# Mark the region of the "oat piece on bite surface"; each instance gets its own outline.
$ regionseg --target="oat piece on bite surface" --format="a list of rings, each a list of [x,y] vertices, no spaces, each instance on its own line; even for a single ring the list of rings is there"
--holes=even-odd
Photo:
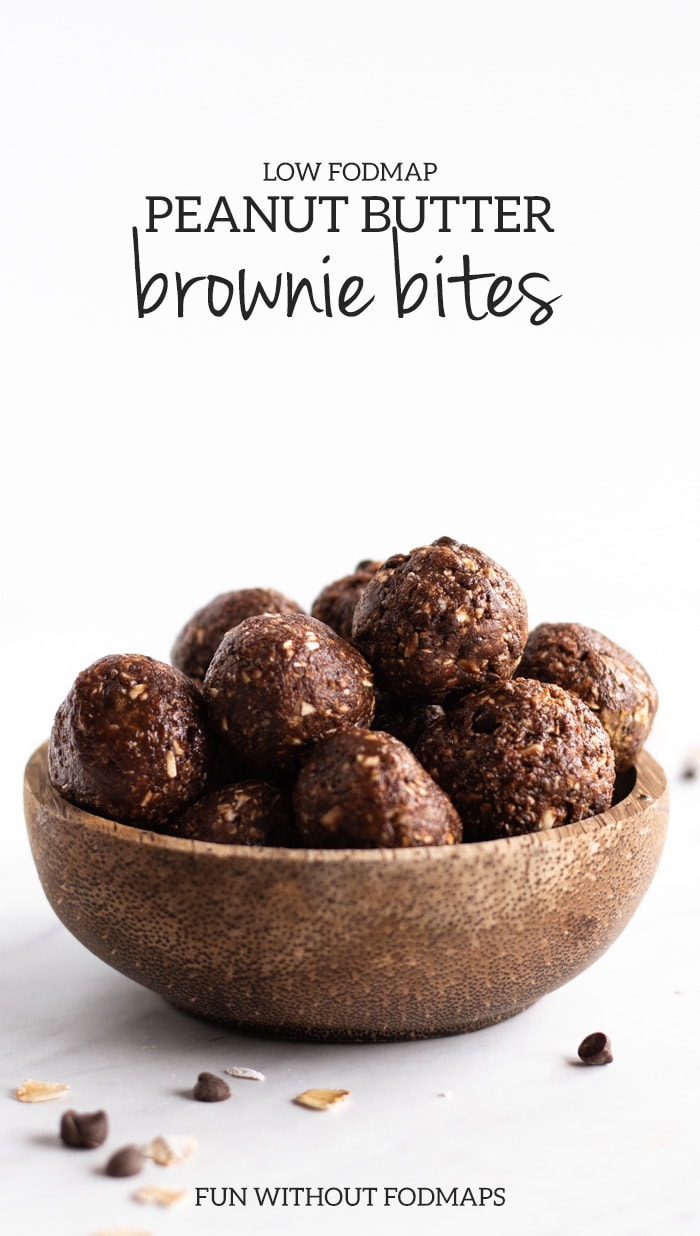
[[[181,838],[226,844],[249,845],[276,845],[295,846],[298,842],[291,797],[287,790],[259,780],[245,780],[221,788],[205,796],[168,824],[167,833]]]
[[[212,658],[226,632],[246,618],[268,612],[273,613],[302,612],[299,605],[276,590],[259,588],[253,588],[228,592],[218,595],[195,613],[178,634],[171,653],[171,662],[189,676],[201,682],[204,678]]]
[[[80,673],[56,715],[49,742],[48,763],[50,782],[59,793],[79,806],[115,820],[143,826],[160,825],[204,793],[212,752],[201,693],[180,670],[144,655],[114,654],[102,658]]]
[[[326,586],[315,599],[311,608],[311,615],[327,624],[343,638],[350,642],[352,635],[352,625],[355,608],[364,589],[382,565],[380,561],[370,560],[362,560],[357,566],[354,573],[343,577]]]
[[[275,780],[295,773],[306,753],[317,741],[337,731],[357,725],[370,725],[375,710],[372,671],[358,651],[320,621],[299,613],[283,615],[266,614],[247,619],[226,634],[213,659],[205,678],[204,691],[211,719],[230,744],[234,755],[248,768],[252,776]]]
[[[633,765],[649,734],[658,706],[657,691],[644,667],[628,652],[596,630],[574,623],[539,624],[529,635],[518,672],[519,676],[557,684],[582,699],[596,714],[609,735],[619,773]]]
[[[378,687],[391,693],[432,703],[473,688],[474,682],[486,676],[510,678],[518,665],[527,636],[527,607],[522,591],[506,570],[479,551],[444,536],[429,545],[389,558],[364,588],[354,613],[352,639],[373,667]]]
[[[433,723],[418,742],[416,756],[451,798],[462,820],[465,841],[486,840],[548,829],[603,812],[611,805],[615,775],[614,760],[609,738],[593,712],[580,700],[556,685],[521,678],[493,683],[447,707],[444,719]]]
[[[318,744],[305,763],[295,786],[294,799],[299,831],[306,845],[327,848],[405,847],[454,844],[461,840],[461,825],[454,807],[407,747],[390,734],[356,728],[335,735]]]

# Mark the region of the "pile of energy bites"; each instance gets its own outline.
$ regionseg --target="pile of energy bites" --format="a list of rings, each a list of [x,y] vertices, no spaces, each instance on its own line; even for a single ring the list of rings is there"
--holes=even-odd
[[[549,829],[605,811],[611,804],[616,776],[632,765],[645,741],[657,709],[657,693],[646,671],[632,656],[598,632],[577,624],[544,624],[529,633],[523,591],[505,569],[475,549],[444,536],[432,543],[381,562],[361,561],[355,572],[323,588],[308,614],[275,590],[253,589],[222,594],[195,614],[176,637],[171,666],[141,655],[106,655],[81,673],[58,710],[50,738],[48,761],[51,784],[68,800],[100,816],[182,838],[227,844],[357,848],[454,845]]]

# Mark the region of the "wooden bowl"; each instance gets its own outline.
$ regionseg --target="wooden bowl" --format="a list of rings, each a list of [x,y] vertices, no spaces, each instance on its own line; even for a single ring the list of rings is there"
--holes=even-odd
[[[646,752],[629,775],[627,796],[602,815],[545,832],[468,845],[396,850],[298,850],[221,845],[171,838],[94,816],[66,802],[49,786],[44,746],[31,757],[25,775],[25,811],[34,859],[48,899],[62,922],[93,954],[183,1009],[242,1028],[299,1038],[359,1041],[426,1037],[475,1030],[508,1018],[580,973],[606,950],[628,922],[653,877],[665,838],[669,801],[663,771]]]

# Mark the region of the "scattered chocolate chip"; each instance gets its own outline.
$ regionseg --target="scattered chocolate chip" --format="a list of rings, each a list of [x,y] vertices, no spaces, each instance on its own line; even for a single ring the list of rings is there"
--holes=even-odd
[[[141,1149],[133,1144],[122,1147],[112,1154],[105,1167],[105,1172],[108,1176],[117,1177],[128,1177],[138,1174],[144,1166],[144,1156]]]
[[[578,1048],[579,1059],[586,1065],[603,1065],[611,1063],[613,1059],[610,1040],[603,1032],[594,1032],[583,1039]]]
[[[231,1089],[226,1081],[212,1073],[204,1071],[200,1073],[193,1089],[193,1096],[196,1100],[204,1102],[216,1102],[228,1099],[231,1095]]]
[[[472,729],[474,733],[489,734],[493,734],[500,724],[498,713],[494,706],[486,705],[477,709],[472,718]]]
[[[697,779],[700,772],[700,763],[696,757],[689,757],[686,761],[682,769],[681,774],[682,779],[689,780]]]
[[[89,1113],[80,1113],[71,1109],[63,1114],[60,1123],[60,1138],[65,1145],[74,1148],[94,1149],[102,1145],[106,1140],[108,1133],[108,1121],[107,1114],[102,1110]]]

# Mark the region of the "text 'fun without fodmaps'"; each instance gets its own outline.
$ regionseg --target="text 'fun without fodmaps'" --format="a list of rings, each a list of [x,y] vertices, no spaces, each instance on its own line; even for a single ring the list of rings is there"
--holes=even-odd
[[[500,1207],[506,1203],[505,1187],[431,1186],[398,1186],[338,1186],[320,1187],[298,1186],[270,1186],[250,1188],[246,1186],[196,1186],[195,1191],[195,1206],[242,1207],[248,1206],[286,1208],[315,1207],[423,1207]]]

